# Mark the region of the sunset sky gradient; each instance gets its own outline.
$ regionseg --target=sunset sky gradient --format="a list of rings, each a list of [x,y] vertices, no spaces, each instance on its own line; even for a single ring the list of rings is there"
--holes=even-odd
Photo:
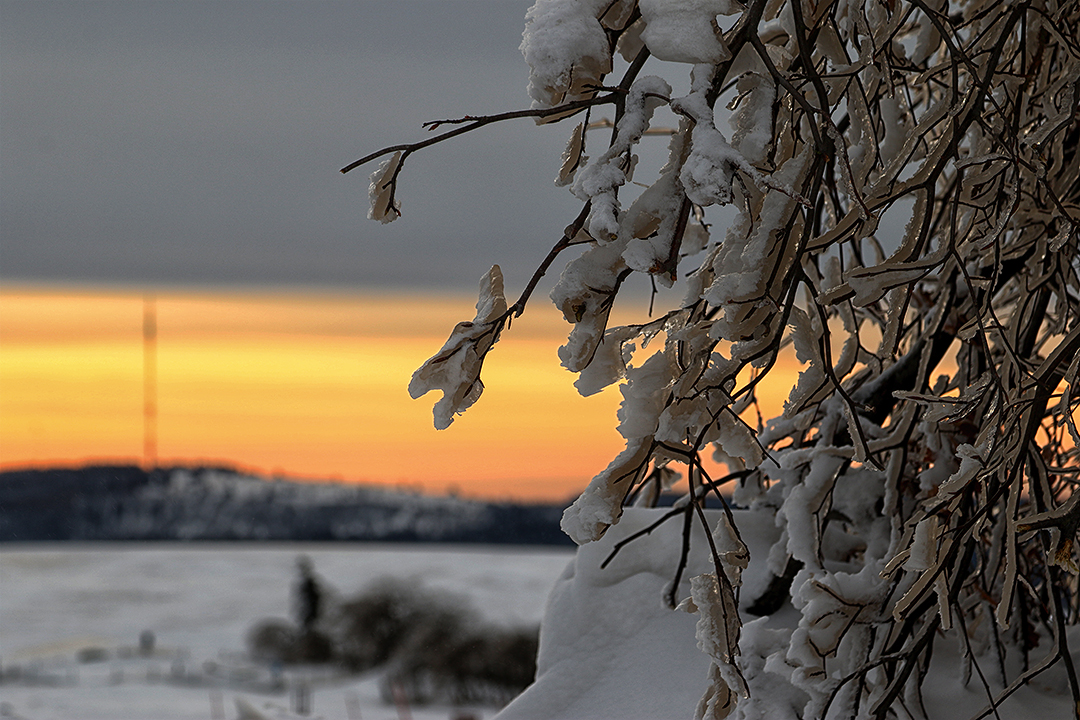
[[[616,397],[578,399],[554,353],[561,321],[553,310],[538,322],[526,317],[494,352],[483,376],[490,387],[476,408],[445,432],[435,432],[430,413],[436,394],[414,402],[406,390],[412,371],[437,350],[456,321],[471,318],[470,299],[462,295],[432,298],[402,296],[163,294],[156,296],[158,335],[157,355],[158,459],[160,463],[221,463],[268,473],[419,486],[432,491],[456,490],[473,495],[553,498],[569,494],[592,466],[601,466],[621,445],[612,423]],[[5,466],[143,460],[143,295],[138,293],[51,294],[40,292],[2,293],[0,305],[0,462]]]
[[[562,500],[581,490],[624,446],[615,429],[619,392],[613,387],[596,396],[581,398],[571,384],[575,377],[559,366],[555,351],[570,328],[552,306],[542,302],[511,326],[489,357],[483,373],[486,389],[480,401],[444,432],[434,430],[431,411],[437,392],[413,401],[406,390],[411,373],[438,349],[455,323],[472,317],[474,300],[460,293],[437,296],[161,292],[154,296],[157,319],[157,447],[159,464],[225,464],[262,473],[396,485],[493,498]],[[143,462],[143,294],[134,291],[60,292],[38,289],[0,291],[0,466],[5,468],[98,462]]]

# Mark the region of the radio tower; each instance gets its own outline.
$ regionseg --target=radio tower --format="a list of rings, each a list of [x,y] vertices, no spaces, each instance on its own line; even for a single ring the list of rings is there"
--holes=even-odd
[[[157,369],[156,364],[157,337],[156,300],[153,294],[147,293],[143,299],[143,364],[144,434],[143,463],[146,470],[154,470],[157,466]]]

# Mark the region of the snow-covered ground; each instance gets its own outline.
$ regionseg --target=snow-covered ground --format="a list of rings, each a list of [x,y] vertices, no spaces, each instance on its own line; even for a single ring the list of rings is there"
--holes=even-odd
[[[297,556],[308,555],[320,577],[344,596],[356,593],[380,578],[393,577],[466,598],[486,621],[514,626],[539,624],[550,588],[572,558],[573,550],[429,545],[177,544],[153,545],[8,546],[0,550],[0,662],[7,672],[16,667],[37,680],[0,683],[0,716],[42,720],[200,720],[242,717],[244,704],[271,718],[283,715],[292,702],[288,693],[265,694],[246,689],[240,676],[228,677],[244,648],[245,632],[262,617],[290,617],[290,596]],[[329,679],[312,675],[313,717],[377,720],[400,718],[399,710],[381,702],[376,677]],[[467,711],[478,717],[491,717],[495,708],[411,707],[413,720],[445,720]],[[107,650],[110,659],[95,663],[76,662],[76,654],[91,647]],[[138,657],[139,634],[152,631],[157,641],[153,657]],[[285,679],[295,683],[302,673],[294,673]],[[131,657],[118,657],[124,647]]]

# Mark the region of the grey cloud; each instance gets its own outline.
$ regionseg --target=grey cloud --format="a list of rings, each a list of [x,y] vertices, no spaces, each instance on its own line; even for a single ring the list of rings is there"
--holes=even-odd
[[[519,120],[436,147],[409,160],[400,190],[406,216],[385,228],[366,219],[367,167],[343,178],[336,169],[375,148],[423,137],[421,121],[526,107],[526,67],[517,50],[528,2],[489,0],[399,0],[395,2],[350,2],[241,0],[205,2],[3,0],[0,4],[0,153],[0,281],[269,284],[368,287],[375,285],[472,286],[491,262],[502,262],[511,283],[521,283],[576,210],[571,197],[551,184],[568,127],[538,127]]]

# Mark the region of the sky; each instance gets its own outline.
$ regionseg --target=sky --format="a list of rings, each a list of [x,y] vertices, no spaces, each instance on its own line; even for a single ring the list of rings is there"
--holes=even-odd
[[[554,352],[569,328],[545,297],[559,270],[541,284],[526,316],[535,328],[517,322],[485,367],[486,396],[448,431],[436,434],[430,425],[434,394],[413,402],[405,391],[411,372],[438,349],[456,322],[472,318],[477,282],[494,262],[504,270],[508,297],[514,297],[581,206],[554,181],[570,125],[537,126],[529,119],[497,124],[418,153],[407,162],[398,190],[404,216],[387,226],[366,219],[369,166],[343,177],[338,169],[380,147],[425,138],[422,122],[526,108],[528,69],[518,49],[529,0],[0,0],[0,467],[143,457],[141,321],[143,296],[154,293],[159,315],[159,460],[222,461],[264,472],[406,484],[476,495],[563,498],[579,489],[623,447],[614,429],[618,391],[587,400],[577,397]],[[628,284],[629,302],[615,308],[640,322],[648,306],[641,287]],[[656,138],[639,167],[662,163],[667,140]],[[399,329],[387,336],[387,317]]]
[[[222,465],[266,475],[362,482],[501,499],[566,500],[623,447],[613,423],[619,395],[614,389],[589,399],[579,397],[554,355],[566,325],[554,311],[525,315],[493,351],[482,377],[488,386],[480,402],[445,431],[434,430],[431,407],[438,393],[413,401],[406,391],[412,371],[437,350],[451,327],[475,301],[465,294],[439,294],[438,301],[399,292],[366,293],[168,292],[147,296],[132,292],[25,290],[0,292],[0,467],[75,465],[88,461],[179,465]],[[153,425],[145,425],[143,317],[152,306],[158,330],[154,356]],[[156,457],[146,455],[147,432],[155,442]]]
[[[498,499],[564,501],[572,497],[624,447],[614,425],[620,394],[615,386],[591,397],[580,397],[554,354],[569,328],[555,308],[545,304],[518,319],[491,352],[482,372],[486,388],[480,400],[445,431],[434,430],[432,408],[437,392],[413,401],[406,392],[411,373],[438,349],[455,322],[469,315],[473,296],[446,292],[430,296],[393,291],[359,293],[172,291],[154,293],[26,287],[0,291],[0,468],[116,462],[173,465],[222,465],[266,475],[359,482]],[[150,307],[156,324],[153,393],[156,458],[145,455],[143,321]],[[774,390],[794,381],[795,367],[786,362],[773,370],[783,382],[759,389],[765,414],[778,412],[784,398]],[[632,322],[625,310],[615,312],[614,323]]]
[[[574,214],[575,200],[553,184],[568,127],[536,127],[531,120],[517,120],[431,149],[410,161],[401,188],[404,218],[385,227],[366,219],[368,175],[373,166],[342,177],[339,168],[382,146],[424,138],[423,121],[527,108],[527,68],[518,49],[528,3],[517,0],[73,0],[1,0],[0,5],[0,219],[0,281],[365,288],[389,287],[470,289],[494,261],[505,266],[509,280],[522,282]]]

